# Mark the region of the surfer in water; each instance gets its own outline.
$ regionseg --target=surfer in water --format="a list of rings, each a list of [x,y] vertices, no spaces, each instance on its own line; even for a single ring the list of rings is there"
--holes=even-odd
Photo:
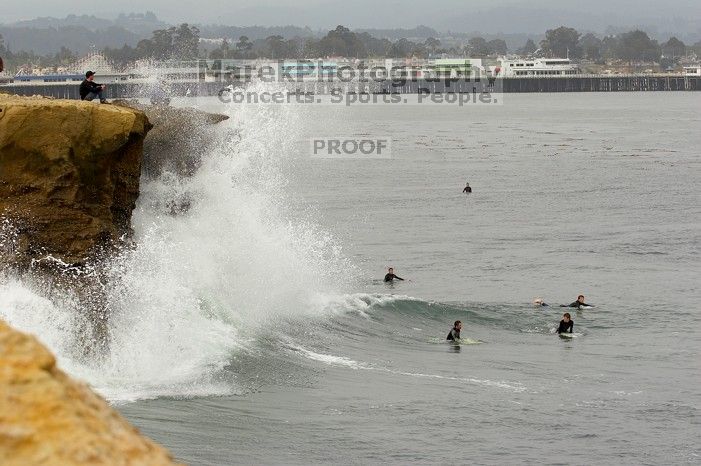
[[[563,318],[560,322],[557,332],[558,334],[567,333],[573,333],[573,320],[571,320],[571,317],[569,313],[564,313]]]
[[[387,274],[386,274],[384,278],[384,282],[388,283],[392,283],[395,279],[397,280],[404,281],[404,279],[394,274],[394,271],[392,267],[390,267]]]
[[[544,307],[550,306],[547,303],[546,304],[542,298],[535,298],[533,302],[534,307],[535,306]]]
[[[472,192],[472,188],[470,187],[469,183],[466,183],[466,185],[464,189],[463,188],[463,193],[467,193],[468,194]]]
[[[460,339],[460,332],[462,328],[462,324],[460,320],[454,321],[454,325],[447,336],[446,340],[452,341],[456,341]]]
[[[585,304],[585,299],[584,295],[579,295],[576,301],[568,305],[562,305],[559,307],[571,307],[575,308],[588,307],[594,307],[590,305],[586,303]]]

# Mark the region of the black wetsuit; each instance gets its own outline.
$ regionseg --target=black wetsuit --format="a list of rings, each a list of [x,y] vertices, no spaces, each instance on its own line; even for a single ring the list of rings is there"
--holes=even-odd
[[[568,322],[563,321],[565,320],[561,320],[557,333],[559,334],[561,333],[565,333],[570,332],[568,333],[573,333],[573,319]]]
[[[391,282],[395,279],[402,281],[405,280],[401,278],[392,273],[387,273],[384,278],[384,282]]]
[[[86,79],[81,83],[79,90],[81,100],[84,100],[88,94],[92,92],[99,93],[102,89],[102,85]]]
[[[591,305],[584,303],[580,303],[579,301],[575,301],[569,305],[562,305],[561,307],[584,307],[592,307]]]
[[[466,186],[463,191],[463,193],[471,193],[472,191],[471,187],[467,186]]]
[[[459,339],[460,339],[460,330],[454,327],[451,330],[447,336],[446,340],[455,341]]]

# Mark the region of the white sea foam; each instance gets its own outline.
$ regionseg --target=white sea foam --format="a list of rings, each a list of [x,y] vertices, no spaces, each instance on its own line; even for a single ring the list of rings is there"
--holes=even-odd
[[[293,351],[300,353],[310,360],[317,361],[330,366],[341,366],[356,370],[368,370],[388,373],[395,375],[431,379],[447,380],[465,383],[509,390],[515,392],[525,392],[527,388],[518,382],[492,381],[493,380],[440,375],[405,371],[384,367],[378,367],[367,363],[356,361],[344,356],[320,353],[295,345],[289,345]]]
[[[362,293],[340,294],[320,294],[315,295],[314,302],[314,307],[336,313],[355,312],[367,318],[372,310],[398,301],[416,301],[418,299],[403,295],[391,295]]]
[[[507,389],[516,392],[522,392],[527,389],[521,384],[517,382],[494,381],[486,379],[464,378],[462,377],[446,376],[435,374],[429,374],[388,370],[387,371],[395,374],[413,377],[438,379],[455,381],[478,385],[501,388],[502,389]]]
[[[338,366],[344,366],[353,369],[369,369],[370,367],[364,364],[343,356],[337,356],[328,354],[318,353],[299,346],[290,346],[291,350],[301,353],[309,359],[329,365]]]
[[[236,391],[218,381],[218,376],[236,350],[247,344],[256,330],[277,319],[358,307],[361,311],[384,298],[347,296],[330,284],[329,277],[352,269],[331,237],[309,221],[288,218],[285,213],[284,178],[280,161],[289,156],[297,129],[293,106],[251,106],[241,105],[231,109],[229,120],[221,124],[220,135],[194,177],[182,180],[169,173],[156,180],[143,182],[133,221],[137,246],[123,253],[109,266],[107,295],[111,316],[109,322],[110,351],[100,362],[83,360],[78,354],[75,328],[81,325],[79,311],[71,299],[49,301],[21,280],[10,279],[0,282],[0,316],[19,328],[35,334],[58,355],[59,364],[71,374],[84,379],[113,401],[164,396],[189,396]],[[171,215],[172,204],[186,199],[190,209],[179,215]]]

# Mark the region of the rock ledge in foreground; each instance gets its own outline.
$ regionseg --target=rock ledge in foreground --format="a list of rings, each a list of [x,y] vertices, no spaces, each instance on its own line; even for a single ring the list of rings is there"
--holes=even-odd
[[[104,400],[89,389],[87,385],[73,380],[57,368],[54,356],[32,336],[16,331],[0,320],[0,464],[8,466],[59,465],[66,466],[83,465],[100,466],[104,465],[145,466],[176,465],[171,456],[165,449],[144,437]]]

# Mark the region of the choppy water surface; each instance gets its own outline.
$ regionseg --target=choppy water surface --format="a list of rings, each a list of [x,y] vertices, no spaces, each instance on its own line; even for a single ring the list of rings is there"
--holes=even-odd
[[[71,358],[70,305],[45,301],[19,280],[0,283],[3,318],[42,337],[58,353],[61,364],[108,396],[130,420],[189,464],[430,463],[690,464],[699,462],[700,309],[701,179],[701,97],[691,93],[508,95],[504,106],[460,108],[433,106],[339,108],[328,106],[226,108],[233,115],[199,174],[190,180],[162,179],[145,184],[134,221],[141,246],[116,263],[113,291],[112,355],[99,365]],[[309,158],[308,138],[318,136],[388,136],[392,137],[392,159],[346,160]],[[596,308],[573,312],[576,337],[566,341],[553,334],[563,310],[555,305],[573,301],[581,292]],[[186,216],[174,217],[163,214],[169,199],[187,195],[194,206]],[[465,343],[454,347],[443,340],[455,319],[463,320]],[[389,286],[380,281],[388,265],[408,281]],[[528,303],[539,296],[554,306],[536,309]],[[211,101],[199,100],[203,108],[223,110]],[[470,196],[461,193],[466,180],[474,189]]]

